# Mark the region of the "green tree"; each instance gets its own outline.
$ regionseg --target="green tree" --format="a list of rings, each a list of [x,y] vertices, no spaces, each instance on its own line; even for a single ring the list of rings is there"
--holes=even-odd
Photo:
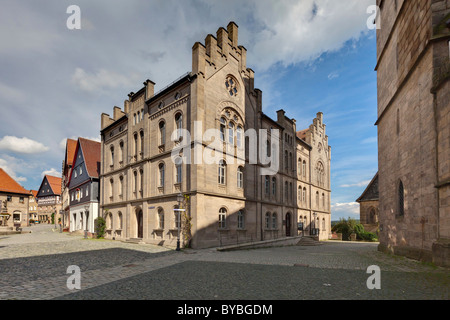
[[[99,218],[95,219],[95,230],[96,238],[99,239],[103,238],[105,234],[106,226],[106,220],[102,217],[97,217]]]

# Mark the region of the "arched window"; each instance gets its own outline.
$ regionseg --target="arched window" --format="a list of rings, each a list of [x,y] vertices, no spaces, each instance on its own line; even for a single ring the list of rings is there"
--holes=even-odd
[[[242,144],[243,130],[242,126],[238,126],[237,128],[236,135],[236,143],[238,148],[242,148]]]
[[[300,185],[298,188],[298,201],[301,202],[302,202],[302,188]]]
[[[110,151],[110,166],[113,167],[114,165],[114,146],[111,146]]]
[[[316,208],[319,208],[319,193],[317,190],[316,195]]]
[[[238,167],[237,174],[237,187],[240,189],[244,188],[243,187],[243,182],[244,178],[243,175],[244,177],[243,169],[242,167]]]
[[[272,215],[272,229],[275,229],[273,230],[277,229],[277,215],[278,214],[274,213]]]
[[[144,132],[142,131],[140,131],[140,157],[142,160],[144,153]]]
[[[316,168],[316,172],[317,184],[320,186],[324,186],[324,168],[323,164],[319,161],[317,164]]]
[[[226,218],[227,210],[225,208],[221,208],[219,211],[219,229],[225,229],[226,227]]]
[[[275,196],[276,196],[277,190],[277,180],[274,176],[272,179],[272,195]]]
[[[302,161],[300,157],[298,160],[298,175],[301,176],[302,174]]]
[[[322,193],[322,206],[324,210],[325,208],[325,195],[326,194]]]
[[[285,181],[285,186],[284,184],[285,190],[285,200],[287,201],[289,198],[289,185],[287,181]]]
[[[289,166],[289,161],[288,156],[289,158],[288,152],[286,149],[284,158],[285,166],[285,170],[288,170]]]
[[[159,124],[159,145],[161,146],[165,145],[166,137],[166,125],[164,121],[161,121]]]
[[[110,197],[112,198],[114,194],[114,180],[112,179],[110,179]],[[79,192],[77,189],[78,194],[77,194],[78,196],[78,200],[79,198]]]
[[[268,211],[265,216],[265,228],[266,230],[270,229],[270,225],[271,215]]]
[[[139,191],[141,193],[141,197],[143,195],[143,191],[144,177],[144,173],[142,169],[140,169],[139,172],[140,176],[140,180]]]
[[[292,171],[293,169],[293,154],[291,153],[289,153],[289,167]]]
[[[245,228],[245,215],[243,211],[241,209],[239,212],[238,210],[237,218],[238,216],[238,221],[237,228],[242,230],[243,229]]]
[[[124,142],[122,141],[120,141],[119,146],[119,159],[120,163],[123,163],[124,157],[124,149],[123,151],[124,146]]]
[[[228,142],[230,145],[234,145],[234,137],[235,135],[234,130],[235,130],[234,128],[235,126],[233,122],[231,122],[229,123],[228,134]]]
[[[265,194],[268,195],[270,194],[270,178],[269,176],[265,176]]]
[[[112,230],[113,228],[113,220],[112,215],[110,212],[107,216],[106,221],[106,227],[108,230]]]
[[[161,208],[159,208],[158,211],[158,228],[162,230],[164,229],[164,210]]]
[[[123,197],[124,191],[123,176],[120,176],[119,179],[119,196],[122,197]]]
[[[175,162],[175,169],[176,175],[175,180],[177,184],[183,183],[182,182],[182,158],[180,157],[178,157]]]
[[[220,120],[220,137],[221,141],[225,142],[225,137],[226,123],[226,119],[222,117]]]
[[[162,162],[160,165],[159,163],[159,187],[164,187],[165,177],[165,166]]]
[[[326,227],[325,218],[323,218],[322,221],[322,231],[326,231]]]
[[[271,145],[269,140],[267,140],[266,143],[266,147],[267,151],[266,149],[267,157],[270,158],[271,156]]]
[[[177,113],[175,116],[175,121],[177,132],[176,138],[178,142],[181,139],[182,135],[182,131],[183,123],[182,125],[183,119],[181,118],[183,118],[181,113]]]
[[[118,224],[117,228],[118,230],[122,230],[123,226],[123,217],[121,212],[118,212]]]
[[[303,160],[302,169],[303,177],[306,177],[306,162],[307,161]]]
[[[221,185],[225,185],[226,183],[226,163],[224,160],[220,160],[219,162],[218,175],[218,183]]]
[[[405,193],[404,192],[404,186],[402,181],[400,180],[398,188],[398,212],[399,216],[404,216],[405,210],[404,201],[404,197]]]
[[[138,145],[138,137],[137,133],[134,133],[133,137],[134,139],[134,148],[133,153],[134,151],[134,156],[135,160],[137,159]]]
[[[138,188],[138,182],[137,171],[133,171],[133,192],[136,193]]]

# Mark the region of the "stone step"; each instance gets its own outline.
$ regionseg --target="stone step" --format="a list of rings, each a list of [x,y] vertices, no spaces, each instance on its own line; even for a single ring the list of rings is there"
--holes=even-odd
[[[299,246],[319,246],[323,244],[319,241],[318,241],[311,237],[309,237],[305,236],[307,237],[302,237],[302,239],[296,244]]]
[[[135,244],[144,244],[145,242],[140,238],[129,238],[131,239],[127,239],[124,241],[123,242]]]

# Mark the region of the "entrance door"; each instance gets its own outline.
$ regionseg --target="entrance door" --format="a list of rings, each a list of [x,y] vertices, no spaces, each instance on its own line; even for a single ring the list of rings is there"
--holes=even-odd
[[[287,237],[291,237],[291,213],[287,213],[286,216],[286,235]]]
[[[137,238],[143,238],[143,215],[142,211],[139,211],[137,214]]]

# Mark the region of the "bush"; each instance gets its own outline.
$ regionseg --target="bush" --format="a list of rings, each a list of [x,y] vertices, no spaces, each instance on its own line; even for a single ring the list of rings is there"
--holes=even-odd
[[[354,231],[356,225],[356,221],[352,218],[348,218],[348,221],[343,218],[341,218],[339,222],[333,226],[332,231],[338,233],[342,233],[342,240],[349,241],[351,234],[355,232]]]
[[[99,239],[104,237],[106,228],[106,221],[104,218],[100,217],[99,216],[96,220],[95,218],[95,230],[96,238]]]
[[[373,242],[378,240],[376,235],[375,234],[370,232],[366,232],[364,229],[364,226],[361,224],[356,224],[354,228],[354,232],[356,233],[358,241],[359,240],[369,241]]]

